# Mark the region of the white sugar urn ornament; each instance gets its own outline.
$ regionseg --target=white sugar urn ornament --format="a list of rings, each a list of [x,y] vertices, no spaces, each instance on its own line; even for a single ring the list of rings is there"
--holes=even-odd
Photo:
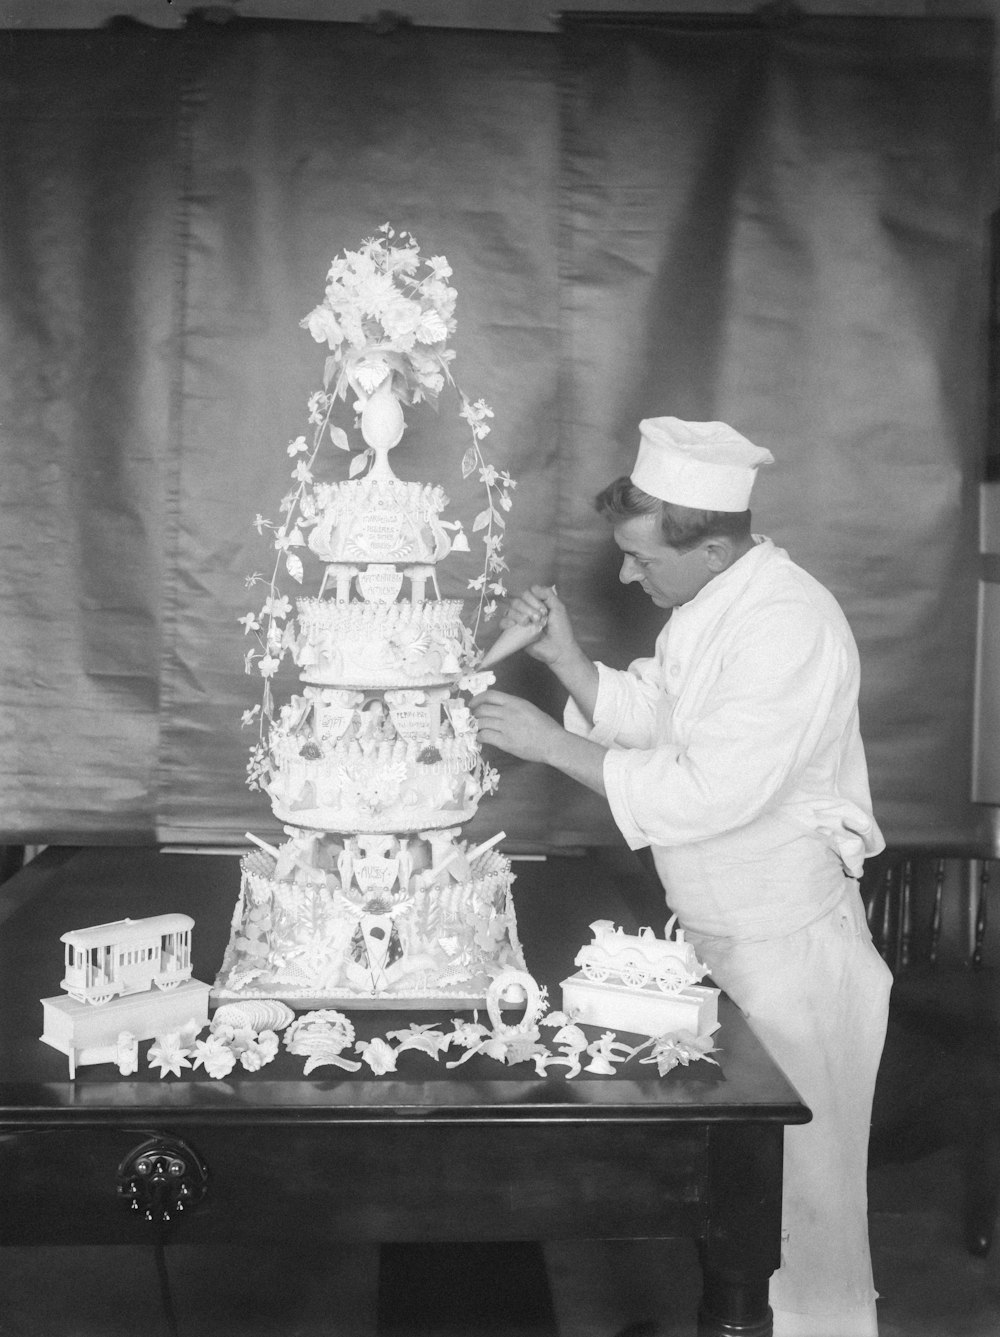
[[[396,478],[388,462],[389,452],[401,441],[406,425],[400,400],[393,388],[391,373],[371,393],[364,396],[361,414],[361,432],[364,440],[373,453],[374,459],[368,475],[371,479],[383,480]]]

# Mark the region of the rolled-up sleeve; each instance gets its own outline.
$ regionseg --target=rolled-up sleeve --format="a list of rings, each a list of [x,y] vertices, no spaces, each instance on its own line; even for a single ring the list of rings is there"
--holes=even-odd
[[[792,777],[801,773],[824,746],[824,733],[836,739],[845,725],[838,714],[849,707],[856,686],[856,660],[823,619],[799,604],[777,604],[751,626],[745,626],[694,715],[685,721],[681,702],[675,715],[674,741],[642,748],[610,749],[604,760],[605,789],[614,819],[630,847],[679,845],[706,839],[749,823],[772,803]]]

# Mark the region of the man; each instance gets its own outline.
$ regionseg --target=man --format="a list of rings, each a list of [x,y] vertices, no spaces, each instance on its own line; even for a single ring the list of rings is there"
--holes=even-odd
[[[620,580],[640,586],[670,616],[650,656],[620,672],[590,661],[576,642],[566,610],[553,589],[536,586],[511,602],[504,624],[535,625],[539,633],[527,651],[547,664],[569,693],[563,727],[524,700],[491,689],[473,702],[481,739],[523,759],[547,762],[605,797],[629,847],[650,846],[669,903],[716,983],[733,998],[814,1113],[812,1123],[786,1131],[781,1266],[770,1282],[775,1337],[875,1337],[877,1326],[867,1230],[867,1148],[873,1090],[885,1034],[891,974],[872,945],[857,887],[864,858],[885,847],[873,814],[858,719],[859,663],[853,635],[834,597],[769,540],[752,535],[748,503],[757,468],[774,458],[726,425],[659,418],[641,422],[639,452],[631,477],[615,480],[596,500],[623,555]]]

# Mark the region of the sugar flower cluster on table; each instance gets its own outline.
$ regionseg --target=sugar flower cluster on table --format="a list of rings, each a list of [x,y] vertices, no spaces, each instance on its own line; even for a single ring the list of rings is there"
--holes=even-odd
[[[570,1080],[582,1071],[597,1075],[613,1075],[617,1066],[642,1053],[641,1063],[655,1064],[660,1075],[699,1060],[715,1063],[711,1033],[701,1036],[682,1031],[651,1038],[636,1046],[619,1041],[614,1031],[606,1031],[592,1041],[571,1014],[560,1011],[546,1012],[548,994],[526,972],[506,971],[493,982],[487,997],[488,1026],[474,1013],[472,1021],[453,1017],[449,1030],[432,1023],[416,1023],[369,1040],[357,1040],[354,1026],[346,1015],[331,1008],[317,1009],[297,1016],[284,1004],[270,1000],[247,1004],[230,1004],[216,1010],[206,1039],[198,1039],[201,1028],[195,1025],[155,1039],[149,1050],[148,1065],[160,1069],[160,1076],[180,1076],[184,1068],[202,1069],[210,1078],[223,1079],[238,1066],[253,1073],[274,1059],[282,1042],[288,1052],[305,1058],[304,1075],[326,1065],[356,1073],[364,1064],[377,1076],[396,1071],[398,1055],[414,1049],[454,1070],[479,1053],[508,1066],[530,1061],[540,1077],[554,1070]],[[525,1008],[516,1025],[503,1022],[502,1006],[516,990],[524,994]],[[445,1058],[454,1051],[462,1051],[458,1058]],[[263,1020],[268,1024],[257,1030],[254,1023]],[[543,1043],[542,1032],[552,1032]]]
[[[193,1022],[181,1030],[156,1037],[148,1053],[148,1066],[159,1068],[161,1078],[169,1074],[180,1076],[182,1068],[203,1069],[210,1078],[219,1079],[228,1076],[237,1065],[249,1072],[255,1072],[273,1060],[279,1049],[278,1031],[287,1026],[294,1016],[293,1010],[276,999],[243,1004],[232,1004],[219,1008],[212,1020],[207,1038],[198,1038],[203,1027]]]

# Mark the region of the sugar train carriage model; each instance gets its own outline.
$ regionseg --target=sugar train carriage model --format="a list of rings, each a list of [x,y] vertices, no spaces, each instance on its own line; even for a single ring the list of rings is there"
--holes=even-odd
[[[627,935],[610,920],[597,920],[590,925],[594,940],[581,949],[574,961],[587,979],[597,983],[614,982],[633,988],[643,988],[651,981],[665,993],[676,993],[704,977],[706,970],[697,960],[693,947],[685,939],[683,929],[678,929],[675,938],[670,937],[676,921],[676,915],[667,922],[664,939],[657,938],[649,927],[642,927],[636,935]]]
[[[65,976],[60,986],[71,998],[98,1006],[116,997],[153,989],[170,990],[191,978],[191,931],[195,921],[187,915],[172,913],[133,920],[125,919],[65,933],[60,938],[65,945]]]

